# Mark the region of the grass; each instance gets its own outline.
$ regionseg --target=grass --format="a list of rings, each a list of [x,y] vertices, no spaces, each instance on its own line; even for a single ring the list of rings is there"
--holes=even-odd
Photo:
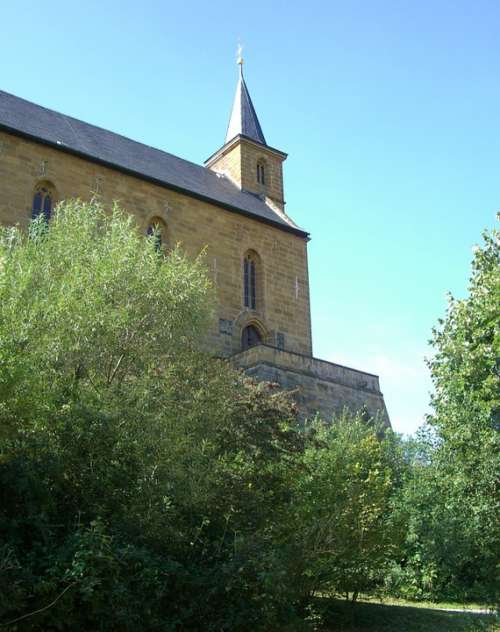
[[[360,596],[359,601],[370,603],[375,603],[385,605],[407,606],[411,607],[444,610],[473,610],[492,611],[493,607],[489,606],[484,603],[474,602],[442,601],[438,603],[430,601],[416,601],[406,600],[401,598],[383,597]]]
[[[406,602],[379,603],[369,602],[359,602],[354,606],[344,601],[323,598],[318,600],[317,605],[318,611],[324,613],[324,626],[320,629],[325,632],[499,632],[500,628],[497,615],[491,614],[481,614],[470,612],[446,612],[438,608],[457,608],[464,607],[459,604],[410,604]]]

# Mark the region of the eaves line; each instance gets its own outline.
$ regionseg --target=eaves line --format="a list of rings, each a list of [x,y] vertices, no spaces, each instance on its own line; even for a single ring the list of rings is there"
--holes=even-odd
[[[120,172],[154,184],[163,188],[180,193],[197,200],[209,203],[229,211],[249,218],[258,222],[264,223],[286,232],[294,234],[304,239],[309,240],[309,233],[274,221],[264,217],[260,217],[246,210],[225,203],[192,191],[157,179],[143,174],[114,163],[103,160],[89,154],[53,142],[10,127],[0,122],[0,130],[3,130],[15,136],[21,137],[75,156],[96,164],[110,168]]]

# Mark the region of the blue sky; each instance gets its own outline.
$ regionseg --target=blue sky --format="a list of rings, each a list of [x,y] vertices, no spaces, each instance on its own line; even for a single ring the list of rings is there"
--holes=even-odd
[[[315,356],[378,373],[395,430],[412,433],[421,422],[428,405],[430,382],[423,360],[431,330],[446,309],[445,292],[465,296],[473,244],[480,242],[481,229],[492,226],[499,206],[500,106],[500,3],[496,0],[394,0],[310,1],[194,2],[87,0],[82,3],[52,0],[4,2],[0,27],[0,88],[15,94],[200,163],[222,145],[237,78],[235,52],[238,39],[243,43],[247,83],[269,144],[289,153],[285,168],[287,211],[312,236],[309,248],[314,350]]]

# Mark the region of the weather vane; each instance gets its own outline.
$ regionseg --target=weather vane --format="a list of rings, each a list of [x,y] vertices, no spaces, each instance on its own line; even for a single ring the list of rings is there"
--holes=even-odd
[[[238,43],[237,54],[237,64],[241,66],[243,65],[243,58],[242,56],[243,48],[241,44],[242,43]]]

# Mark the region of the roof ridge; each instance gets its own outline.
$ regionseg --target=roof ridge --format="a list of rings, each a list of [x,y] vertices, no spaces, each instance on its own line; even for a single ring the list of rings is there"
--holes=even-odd
[[[227,178],[222,178],[215,172],[201,165],[118,133],[51,109],[10,93],[0,90],[0,129],[5,131],[77,156],[155,183],[159,185],[211,203],[226,209],[298,234],[307,238],[307,232],[299,228],[293,228],[284,221],[275,210],[263,201],[246,194]]]
[[[23,101],[28,104],[52,114],[56,114],[70,121],[65,121],[69,123],[71,130],[75,133],[74,129],[71,125],[71,121],[75,121],[86,126],[89,126],[107,133],[109,133],[134,143],[165,154],[177,160],[190,164],[206,171],[209,171],[203,165],[176,155],[158,147],[144,143],[122,133],[111,130],[96,124],[85,121],[64,113],[58,110],[52,109],[11,93],[0,89],[0,94],[4,94],[19,100]]]

